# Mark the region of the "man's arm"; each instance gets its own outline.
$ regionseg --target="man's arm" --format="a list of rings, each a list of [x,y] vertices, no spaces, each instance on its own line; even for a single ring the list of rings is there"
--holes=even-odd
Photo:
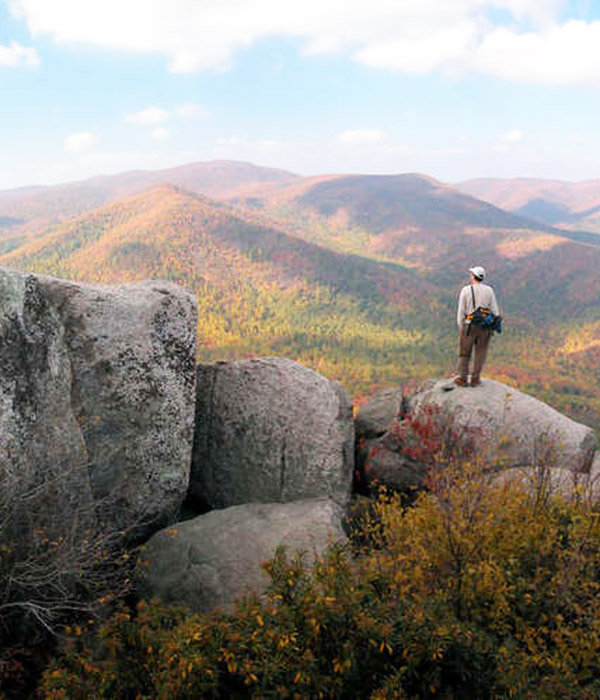
[[[493,288],[491,288],[491,302],[490,309],[495,315],[499,315],[499,309]]]
[[[457,325],[461,328],[466,312],[466,296],[465,292],[466,288],[462,288],[459,298],[457,314]]]

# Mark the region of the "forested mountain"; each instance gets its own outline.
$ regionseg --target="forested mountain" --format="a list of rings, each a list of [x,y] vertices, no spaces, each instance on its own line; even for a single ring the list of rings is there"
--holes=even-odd
[[[402,264],[429,278],[449,293],[460,283],[474,259],[485,262],[511,309],[524,312],[534,302],[537,314],[553,322],[590,311],[594,314],[600,297],[600,282],[597,272],[600,261],[600,249],[571,240],[560,229],[533,222],[461,193],[429,177],[411,174],[392,176],[332,176],[257,187],[251,196],[235,202],[269,214],[284,228],[300,236],[337,249]]]
[[[195,191],[171,183],[120,198],[118,192],[142,186],[134,173],[99,180],[105,185],[94,196],[82,195],[82,183],[75,183],[70,194],[80,210],[77,216],[68,216],[69,187],[26,191],[20,203],[22,213],[39,209],[22,227],[22,238],[10,237],[19,204],[15,193],[0,193],[0,210],[5,222],[5,252],[0,264],[91,282],[118,282],[148,278],[167,278],[183,284],[198,295],[200,358],[206,360],[264,355],[287,355],[342,381],[356,398],[384,386],[452,372],[456,351],[455,299],[471,264],[485,264],[506,318],[506,332],[495,339],[488,366],[490,375],[534,394],[582,421],[600,427],[600,247],[570,240],[553,227],[535,224],[422,175],[374,176],[332,175],[306,178],[241,164],[211,164],[173,169],[173,179],[186,180]],[[109,203],[92,207],[94,197]],[[94,192],[92,180],[85,191]]]
[[[114,201],[140,193],[158,184],[171,184],[183,187],[191,191],[215,197],[231,196],[251,184],[270,182],[288,181],[296,176],[286,171],[229,161],[213,161],[204,163],[195,163],[164,170],[152,171],[131,171],[116,175],[95,177],[82,181],[47,187],[36,187],[0,192],[0,252],[13,249],[27,240],[40,236],[56,223]]]
[[[573,183],[554,180],[520,178],[516,179],[503,179],[484,178],[465,181],[458,184],[457,188],[461,191],[519,215],[525,216],[546,224],[576,230],[600,233],[600,180],[590,180]]]
[[[431,314],[442,320],[445,296],[412,271],[398,265],[385,264],[359,256],[342,254],[297,238],[257,221],[255,216],[172,186],[161,186],[146,193],[105,206],[56,226],[51,232],[1,257],[0,264],[74,279],[103,283],[155,278],[176,280],[198,295],[200,352],[204,359],[275,354],[293,356],[333,376],[344,378],[356,392],[368,386],[391,381],[397,374],[396,362],[402,360],[404,374],[419,376],[433,356],[438,357],[437,338],[421,322],[416,311],[420,297],[433,300]]]

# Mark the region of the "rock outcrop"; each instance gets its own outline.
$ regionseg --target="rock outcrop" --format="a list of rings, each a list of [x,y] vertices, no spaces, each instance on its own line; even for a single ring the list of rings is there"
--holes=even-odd
[[[380,482],[399,489],[422,484],[430,464],[464,456],[477,457],[487,468],[495,470],[518,467],[554,467],[576,472],[589,472],[596,448],[596,438],[593,430],[568,418],[537,399],[491,379],[484,379],[478,388],[459,388],[448,380],[429,382],[409,399],[407,415],[394,423],[383,437],[367,442],[365,461],[361,467],[364,480]]]
[[[197,381],[197,416],[190,493],[203,508],[221,508],[249,502],[286,502],[308,498],[331,497],[342,503],[346,503],[350,495],[354,458],[354,430],[350,400],[342,387],[310,369],[286,358],[265,358],[238,362],[227,362],[199,366]]]
[[[396,450],[396,442],[392,440],[388,446],[383,438],[395,422],[402,419],[408,408],[408,400],[403,388],[392,388],[381,391],[359,409],[355,417],[356,448],[355,453],[355,487],[357,491],[362,492],[369,488],[373,474],[377,474],[378,481],[398,490],[403,490],[420,482],[426,471],[421,465],[408,464]],[[367,468],[367,462],[370,458],[370,464]]]
[[[115,529],[127,529],[146,523],[164,524],[173,518],[186,494],[189,477],[194,421],[196,308],[194,298],[175,284],[155,282],[110,287],[79,284],[47,277],[0,269],[0,480],[18,489],[19,493],[46,492],[41,519],[58,531],[76,509],[86,510]]]
[[[591,502],[596,504],[600,502],[600,480],[597,474],[576,472],[567,469],[555,468],[544,468],[527,467],[523,468],[504,469],[493,475],[492,481],[496,485],[501,485],[517,482],[525,487],[532,495],[539,494],[559,495],[566,501],[577,499]]]
[[[363,438],[367,440],[379,437],[387,432],[392,422],[406,411],[406,398],[403,388],[394,388],[384,390],[375,395],[370,401],[362,406],[355,417],[356,440]]]
[[[249,592],[261,595],[269,579],[260,564],[272,557],[277,547],[282,545],[292,554],[299,550],[305,552],[309,563],[316,554],[321,554],[332,541],[344,542],[345,538],[341,525],[342,509],[330,499],[316,499],[283,504],[279,503],[270,504],[252,503],[214,511],[164,530],[154,535],[145,546],[140,571],[139,589],[142,595],[150,598],[156,596],[166,603],[183,604],[196,611],[208,611],[218,607],[228,607],[240,596]]]

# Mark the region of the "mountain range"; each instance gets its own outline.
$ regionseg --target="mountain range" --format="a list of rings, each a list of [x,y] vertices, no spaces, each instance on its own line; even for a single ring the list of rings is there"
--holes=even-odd
[[[493,342],[488,372],[497,379],[517,385],[586,423],[600,427],[600,237],[592,227],[595,195],[600,209],[600,182],[572,186],[547,180],[471,181],[452,187],[421,174],[299,176],[289,172],[237,162],[217,161],[158,171],[137,171],[60,185],[0,192],[0,264],[90,282],[112,283],[147,278],[167,278],[183,284],[198,295],[200,359],[209,360],[276,354],[291,356],[340,381],[358,398],[386,385],[411,382],[452,371],[456,349],[455,299],[472,264],[484,264],[495,287],[506,319],[506,331]],[[542,199],[548,204],[537,208],[531,202]]]
[[[456,188],[465,193],[495,205],[507,211],[530,218],[539,222],[569,230],[578,230],[600,234],[600,180],[591,180],[573,183],[554,180],[532,179],[521,178],[517,179],[503,179],[483,178],[465,181],[458,184]]]

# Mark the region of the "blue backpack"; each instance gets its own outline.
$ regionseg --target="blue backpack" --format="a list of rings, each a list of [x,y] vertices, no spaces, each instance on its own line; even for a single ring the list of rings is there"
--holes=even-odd
[[[489,308],[478,306],[472,314],[468,314],[466,318],[475,326],[499,333],[502,333],[502,317],[493,313]],[[473,303],[473,307],[475,307],[475,297],[473,287],[471,284],[471,290]]]

